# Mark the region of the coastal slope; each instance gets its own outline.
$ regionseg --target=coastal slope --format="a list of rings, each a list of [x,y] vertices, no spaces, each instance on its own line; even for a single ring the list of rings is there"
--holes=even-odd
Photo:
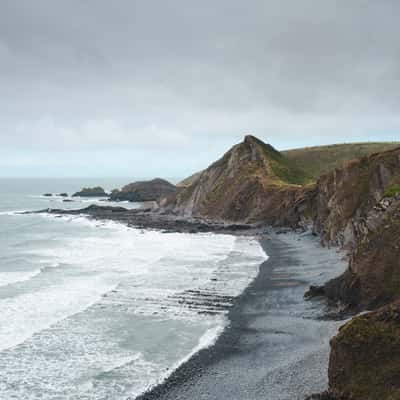
[[[192,184],[179,190],[174,198],[167,198],[161,201],[161,208],[188,217],[199,216],[205,218],[238,222],[262,223],[272,225],[288,225],[293,226],[299,223],[299,219],[307,207],[307,201],[313,190],[312,179],[305,172],[293,165],[291,161],[271,146],[252,136],[246,136],[243,142],[230,149],[223,157],[211,165],[197,176]]]
[[[400,146],[400,142],[362,142],[360,143],[347,143],[301,148],[282,151],[282,154],[292,161],[295,165],[303,170],[316,181],[321,176],[329,173],[337,168],[341,168],[346,161],[357,159],[386,151],[391,150]]]

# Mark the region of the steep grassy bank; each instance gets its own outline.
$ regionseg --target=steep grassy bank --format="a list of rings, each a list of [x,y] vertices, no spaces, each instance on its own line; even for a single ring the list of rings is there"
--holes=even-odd
[[[345,162],[351,160],[369,156],[373,154],[390,150],[400,146],[400,142],[392,142],[384,143],[380,142],[374,143],[348,143],[323,146],[309,147],[305,148],[282,151],[282,154],[286,156],[295,165],[304,171],[315,180],[318,180],[320,176],[331,172],[337,168],[341,168]]]

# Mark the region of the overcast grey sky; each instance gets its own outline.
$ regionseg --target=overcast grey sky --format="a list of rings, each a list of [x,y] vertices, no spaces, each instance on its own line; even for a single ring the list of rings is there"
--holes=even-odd
[[[358,141],[400,140],[400,0],[279,0],[273,1],[195,0],[0,0],[0,176],[184,176],[204,167],[247,133],[251,133],[280,149],[328,143]]]

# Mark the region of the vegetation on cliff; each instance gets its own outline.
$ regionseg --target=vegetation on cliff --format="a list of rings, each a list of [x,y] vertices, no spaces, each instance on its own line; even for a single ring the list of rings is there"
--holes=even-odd
[[[355,318],[341,328],[338,335],[331,340],[331,353],[329,367],[330,394],[337,399],[366,400],[400,400],[400,302],[396,302],[376,311]]]
[[[281,151],[280,153],[290,164],[291,168],[295,167],[297,170],[301,170],[306,177],[307,181],[311,180],[315,182],[323,175],[331,172],[338,168],[341,168],[345,162],[364,157],[377,153],[393,149],[400,146],[400,142],[365,142],[361,143],[348,143],[309,147]],[[179,187],[188,187],[197,180],[203,171],[200,171],[184,179],[176,185]]]
[[[316,181],[323,175],[331,172],[337,168],[341,168],[345,162],[356,159],[372,155],[372,154],[382,152],[393,149],[400,146],[400,142],[381,142],[375,143],[371,142],[369,143],[348,143],[323,146],[309,147],[284,151],[281,152],[296,166],[301,169]]]
[[[191,185],[180,190],[174,198],[161,202],[161,207],[172,209],[174,212],[188,216],[197,216],[234,221],[261,222],[272,224],[287,224],[292,225],[298,223],[297,216],[303,214],[298,212],[298,207],[303,207],[309,194],[312,190],[311,186],[301,186],[310,182],[311,178],[283,155],[272,147],[252,136],[246,136],[243,142],[233,147],[220,159],[211,165],[198,176]]]

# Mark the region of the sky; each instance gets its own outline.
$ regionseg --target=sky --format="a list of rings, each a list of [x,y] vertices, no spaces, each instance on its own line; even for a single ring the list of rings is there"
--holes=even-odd
[[[253,0],[249,1],[229,0],[0,0],[0,176],[90,176],[183,177],[204,168],[247,134],[252,134],[280,149],[357,141],[400,141],[400,23],[400,2],[396,0]]]

